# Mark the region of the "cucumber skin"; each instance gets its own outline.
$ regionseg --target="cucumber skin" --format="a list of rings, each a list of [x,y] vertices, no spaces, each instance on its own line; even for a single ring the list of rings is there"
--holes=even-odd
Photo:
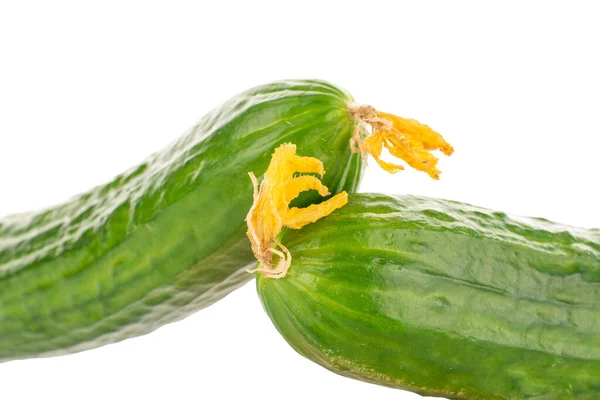
[[[264,307],[277,329],[296,351],[328,369],[345,376],[377,384],[456,399],[600,399],[600,230],[572,228],[540,219],[511,218],[504,214],[455,202],[411,196],[394,197],[370,194],[350,194],[348,205],[325,218],[298,231],[285,231],[282,240],[292,254],[292,265],[285,279],[272,279],[257,275],[257,290]]]
[[[346,109],[349,94],[325,82],[297,80],[277,82],[257,87],[240,94],[209,114],[170,146],[104,186],[100,186],[61,205],[39,212],[14,215],[0,219],[0,361],[33,357],[60,355],[92,348],[150,332],[167,323],[178,320],[215,302],[253,278],[244,270],[255,262],[247,237],[244,219],[252,203],[252,185],[247,173],[252,170],[258,177],[264,174],[274,148],[285,142],[296,143],[299,155],[316,157],[323,161],[327,172],[322,180],[332,193],[356,190],[362,173],[363,163],[359,156],[350,152],[349,142],[355,126]],[[313,192],[296,199],[303,204],[319,199]]]

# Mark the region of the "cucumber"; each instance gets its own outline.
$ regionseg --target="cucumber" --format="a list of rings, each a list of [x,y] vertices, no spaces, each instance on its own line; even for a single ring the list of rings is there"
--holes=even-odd
[[[0,361],[23,358],[58,355],[92,348],[150,332],[164,324],[175,321],[215,302],[252,278],[245,269],[255,261],[246,236],[245,216],[252,202],[252,184],[246,173],[263,174],[276,147],[285,142],[295,142],[301,155],[319,158],[328,167],[322,182],[334,193],[356,190],[364,166],[360,154],[351,152],[350,143],[357,121],[349,114],[348,104],[352,99],[348,93],[328,83],[310,80],[276,82],[251,89],[233,98],[209,114],[171,145],[105,185],[97,187],[65,203],[42,211],[9,216],[0,219]],[[321,197],[310,193],[296,200],[298,205],[308,204]]]
[[[394,197],[375,194],[355,194],[349,196],[348,204],[325,218],[298,231],[286,230],[280,239],[292,255],[291,265],[285,278],[273,279],[259,273],[256,284],[264,308],[281,334],[298,353],[336,373],[364,381],[424,394],[459,399],[600,399],[600,230],[573,228],[544,220],[511,217],[506,214],[455,202],[411,196]]]

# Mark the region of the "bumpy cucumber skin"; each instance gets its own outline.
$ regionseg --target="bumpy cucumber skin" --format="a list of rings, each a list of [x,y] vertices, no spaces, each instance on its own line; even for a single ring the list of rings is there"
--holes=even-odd
[[[349,94],[324,81],[284,81],[257,87],[235,97],[208,115],[170,146],[106,185],[98,187],[62,205],[40,212],[8,216],[0,220],[0,360],[56,355],[88,349],[147,333],[165,324],[182,318],[215,302],[254,277],[243,270],[255,262],[245,232],[245,216],[251,206],[253,189],[247,173],[252,170],[259,178],[265,171],[275,147],[286,142],[296,143],[299,155],[316,157],[324,162],[327,172],[322,180],[333,193],[356,190],[361,176],[363,163],[358,154],[351,154],[349,143],[354,125],[347,111],[346,102],[352,100]],[[321,198],[313,195],[299,199],[299,204]]]
[[[257,288],[264,307],[280,333],[300,354],[337,373],[360,380],[454,399],[600,399],[600,231],[571,228],[540,219],[513,218],[503,214],[455,202],[409,196],[394,197],[369,194],[350,195],[348,205],[325,218],[298,231],[285,231],[282,241],[294,257],[288,274],[283,280],[257,276]]]

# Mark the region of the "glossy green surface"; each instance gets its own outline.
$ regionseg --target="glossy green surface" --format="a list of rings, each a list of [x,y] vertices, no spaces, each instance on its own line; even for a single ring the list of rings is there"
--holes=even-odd
[[[298,231],[288,230],[282,240],[293,256],[292,266],[284,279],[257,278],[257,288],[264,306],[278,330],[299,353],[333,371],[353,378],[430,395],[461,399],[600,399],[600,231],[573,228],[538,219],[518,218],[461,203],[410,196],[396,197],[381,195],[356,194],[350,196],[348,205],[327,217]]]
[[[336,87],[317,81],[285,81],[257,87],[235,97],[208,115],[170,146],[106,185],[98,187],[62,205],[39,212],[9,216],[0,220],[0,360],[62,354],[91,348],[147,333],[166,323],[180,319],[216,301],[252,278],[244,269],[255,262],[246,236],[244,219],[252,201],[252,184],[246,172],[252,171],[259,177],[265,172],[274,148],[285,142],[297,143],[300,155],[317,157],[324,162],[327,172],[323,180],[333,193],[357,188],[362,169],[360,157],[350,152],[349,143],[354,125],[347,112],[346,103],[351,97]]]

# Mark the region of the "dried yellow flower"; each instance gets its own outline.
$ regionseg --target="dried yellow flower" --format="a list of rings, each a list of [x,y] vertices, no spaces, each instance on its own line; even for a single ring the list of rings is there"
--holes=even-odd
[[[283,144],[275,150],[269,166],[259,187],[257,179],[252,172],[248,173],[254,184],[254,202],[246,218],[248,229],[247,234],[251,242],[253,251],[262,266],[249,272],[261,271],[267,276],[275,278],[281,278],[285,276],[290,265],[291,256],[287,248],[275,239],[284,227],[299,229],[306,225],[314,222],[346,204],[348,196],[346,192],[342,192],[319,204],[314,204],[305,208],[289,207],[290,202],[299,195],[302,191],[314,189],[322,196],[329,196],[329,191],[316,176],[306,175],[294,177],[294,173],[316,173],[322,177],[325,173],[322,162],[315,158],[296,156],[296,147],[293,143]],[[273,254],[280,256],[277,265],[273,266]]]
[[[438,159],[428,151],[439,150],[446,155],[450,155],[454,152],[452,146],[444,140],[442,136],[428,126],[411,119],[407,119],[379,111],[370,106],[351,106],[349,109],[352,116],[358,120],[351,143],[353,151],[361,152],[366,161],[366,153],[371,154],[378,164],[388,172],[394,173],[404,169],[403,165],[398,165],[384,161],[380,158],[384,147],[388,149],[390,154],[405,161],[409,165],[418,170],[425,172],[434,179],[439,179],[440,172],[437,168]],[[371,133],[365,130],[365,123],[371,126]]]

